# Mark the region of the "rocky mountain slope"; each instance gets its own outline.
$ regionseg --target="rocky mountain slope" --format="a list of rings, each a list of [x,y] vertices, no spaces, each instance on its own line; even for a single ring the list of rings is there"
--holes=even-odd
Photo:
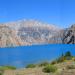
[[[75,24],[73,25],[69,28],[65,29],[63,35],[63,43],[66,44],[75,44]]]
[[[61,40],[58,40],[58,37],[60,33],[59,32],[61,31],[60,28],[57,27],[53,25],[51,25],[37,21],[33,20],[19,20],[21,21],[12,22],[8,23],[0,24],[0,47],[11,47],[15,46],[28,45],[42,44],[55,43],[61,43]]]
[[[60,44],[64,43],[64,44],[68,43],[66,44],[71,43],[75,43],[74,41],[75,32],[74,34],[75,29],[75,25],[74,24],[71,28],[67,29],[60,29],[60,28],[50,24],[44,23],[38,21],[32,20],[18,20],[20,21],[6,23],[2,24],[0,24],[0,47],[7,47],[22,46],[28,45],[43,44]],[[74,36],[72,36],[73,34]]]

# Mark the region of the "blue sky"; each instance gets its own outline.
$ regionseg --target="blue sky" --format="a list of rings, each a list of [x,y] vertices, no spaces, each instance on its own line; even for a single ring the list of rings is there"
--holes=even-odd
[[[21,19],[34,19],[42,21],[47,23],[54,24],[61,27],[66,27],[70,26],[70,25],[75,23],[75,0],[0,0],[0,22],[6,22],[13,21]]]

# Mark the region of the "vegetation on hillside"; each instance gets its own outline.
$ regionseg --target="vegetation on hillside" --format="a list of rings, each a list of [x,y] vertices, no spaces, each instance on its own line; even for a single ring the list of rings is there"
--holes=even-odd
[[[50,63],[46,62],[48,61],[44,62],[43,62],[39,64],[39,67],[46,66]]]
[[[16,68],[17,67],[11,66],[0,66],[0,70],[15,70]]]
[[[0,66],[0,75],[3,75],[5,70],[15,70],[17,68],[13,66]]]
[[[48,64],[50,65],[45,66],[42,71],[46,73],[51,73],[52,72],[53,73],[57,71],[57,67],[53,65]]]
[[[47,62],[43,62],[39,64],[36,65],[32,64],[27,65],[26,68],[34,68],[38,66],[38,67],[42,67],[42,71],[46,73],[48,73],[52,72],[53,73],[57,71],[59,69],[54,65],[57,64],[62,63],[66,61],[72,60],[74,58],[71,53],[72,52],[68,51],[64,54],[62,52],[62,55],[57,59],[51,62],[52,63]],[[75,66],[71,65],[69,65],[65,68],[70,69],[75,69]]]
[[[34,64],[29,64],[25,67],[28,68],[35,68],[37,66]]]
[[[62,55],[57,59],[51,62],[54,63],[60,63],[65,61],[66,60],[71,60],[73,57],[70,51],[67,51],[64,55],[62,52]]]

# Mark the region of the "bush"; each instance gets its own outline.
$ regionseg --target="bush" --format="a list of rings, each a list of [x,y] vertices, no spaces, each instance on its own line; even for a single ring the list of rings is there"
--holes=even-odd
[[[0,75],[3,75],[1,72]]]
[[[13,66],[0,66],[0,70],[10,70],[8,69],[14,70],[17,68]]]
[[[27,68],[35,68],[37,66],[33,64],[30,64],[25,67]]]
[[[0,75],[3,75],[4,72],[0,72]]]
[[[7,67],[9,69],[15,70],[17,68],[13,66],[4,66]]]
[[[70,69],[75,69],[75,65],[69,65],[65,68]]]
[[[65,53],[65,57],[71,57],[72,56],[70,51],[68,51]]]
[[[57,67],[56,67],[52,65],[47,65],[47,66],[43,68],[43,72],[48,73],[52,72],[53,73],[57,71]]]
[[[63,58],[59,58],[57,61],[57,63],[61,63],[64,62],[65,59]]]
[[[51,64],[52,65],[56,64],[58,62],[56,61],[52,61]]]
[[[75,61],[75,58],[71,59],[74,61]]]
[[[49,65],[49,63],[47,62],[41,62],[43,63],[39,64],[40,67]]]

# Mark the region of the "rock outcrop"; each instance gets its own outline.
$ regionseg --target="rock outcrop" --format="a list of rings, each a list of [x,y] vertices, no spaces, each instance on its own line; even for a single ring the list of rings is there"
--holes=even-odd
[[[64,30],[63,37],[63,43],[66,44],[75,44],[75,25],[72,25],[71,27]]]

